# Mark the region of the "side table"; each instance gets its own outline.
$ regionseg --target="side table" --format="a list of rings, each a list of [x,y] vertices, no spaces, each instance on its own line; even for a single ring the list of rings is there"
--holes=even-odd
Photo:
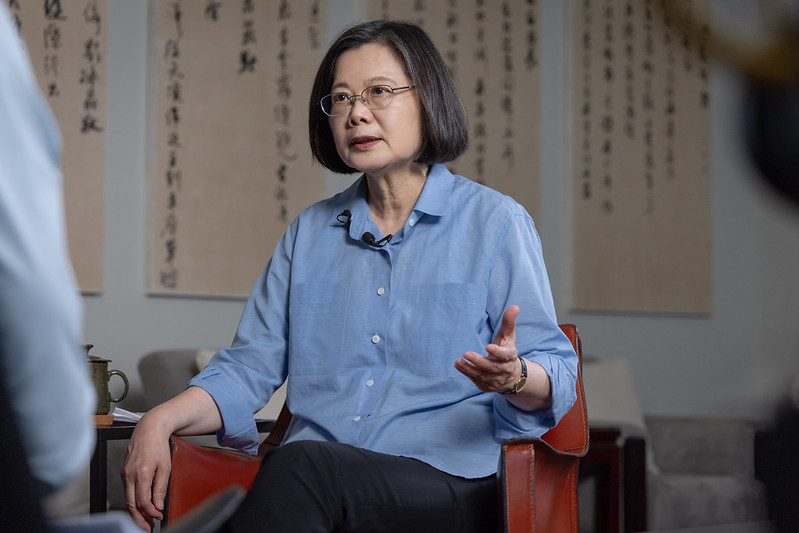
[[[97,438],[94,452],[90,464],[90,494],[89,509],[90,513],[106,512],[107,486],[107,442],[111,440],[120,440],[129,439],[136,426],[136,423],[114,422],[111,426],[96,427]]]
[[[594,477],[596,483],[594,495],[595,503],[594,530],[598,533],[632,533],[646,530],[646,487],[645,440],[640,437],[628,437],[622,440],[622,432],[619,428],[607,427],[589,427],[590,443],[588,453],[580,460],[579,477]]]

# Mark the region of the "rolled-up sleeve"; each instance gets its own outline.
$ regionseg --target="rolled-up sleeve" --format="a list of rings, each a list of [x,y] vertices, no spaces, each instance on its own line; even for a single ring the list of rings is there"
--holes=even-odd
[[[557,424],[574,404],[578,359],[569,340],[558,325],[539,237],[530,216],[525,213],[511,216],[497,242],[494,265],[491,269],[487,310],[495,330],[499,325],[506,309],[511,305],[518,305],[520,310],[516,325],[516,348],[522,357],[543,367],[550,379],[552,396],[549,408],[530,412],[521,410],[512,405],[504,395],[496,394],[493,402],[495,417],[495,438],[500,441],[516,437],[539,437]]]
[[[232,346],[216,353],[205,369],[191,380],[188,385],[202,388],[213,397],[223,420],[223,427],[217,435],[219,444],[236,448],[252,454],[257,453],[259,439],[254,414],[262,408],[286,379],[288,364],[288,309],[292,243],[293,224],[277,246],[272,258],[256,282],[244,310]]]
[[[574,403],[576,398],[575,380],[573,376],[569,358],[565,359],[561,356],[555,356],[545,354],[526,358],[541,365],[548,374],[552,387],[552,402],[549,408],[530,412],[519,409],[512,405],[504,396],[497,394],[494,399],[494,405],[496,420],[496,438],[501,441],[522,436],[535,438],[539,437],[555,426],[560,419],[567,413]]]

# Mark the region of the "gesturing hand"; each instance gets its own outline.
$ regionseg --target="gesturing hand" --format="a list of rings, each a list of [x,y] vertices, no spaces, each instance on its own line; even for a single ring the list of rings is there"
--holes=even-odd
[[[455,363],[455,367],[466,376],[483,392],[505,392],[510,390],[521,375],[521,365],[515,343],[516,339],[515,328],[519,307],[513,304],[504,313],[501,324],[492,343],[486,346],[487,356],[482,355],[472,351],[467,351]]]

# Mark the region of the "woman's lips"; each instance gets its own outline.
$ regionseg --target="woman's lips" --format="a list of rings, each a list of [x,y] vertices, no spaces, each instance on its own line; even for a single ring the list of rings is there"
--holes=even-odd
[[[369,136],[359,136],[353,138],[350,142],[350,146],[358,150],[367,150],[371,148],[379,142],[381,138]]]

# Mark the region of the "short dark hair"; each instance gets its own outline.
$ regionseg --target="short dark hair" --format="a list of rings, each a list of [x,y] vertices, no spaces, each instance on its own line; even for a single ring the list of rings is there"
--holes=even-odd
[[[310,97],[309,114],[309,135],[312,154],[319,163],[334,172],[347,174],[357,172],[340,158],[336,149],[328,118],[321,109],[320,99],[330,93],[333,84],[336,63],[340,55],[347,50],[374,43],[386,45],[395,50],[403,61],[407,74],[415,85],[422,108],[422,144],[415,160],[419,164],[429,165],[451,161],[460,156],[468,146],[468,127],[465,109],[459,97],[449,69],[427,33],[416,25],[399,21],[382,20],[358,24],[343,31],[332,44],[323,59],[317,72]]]

